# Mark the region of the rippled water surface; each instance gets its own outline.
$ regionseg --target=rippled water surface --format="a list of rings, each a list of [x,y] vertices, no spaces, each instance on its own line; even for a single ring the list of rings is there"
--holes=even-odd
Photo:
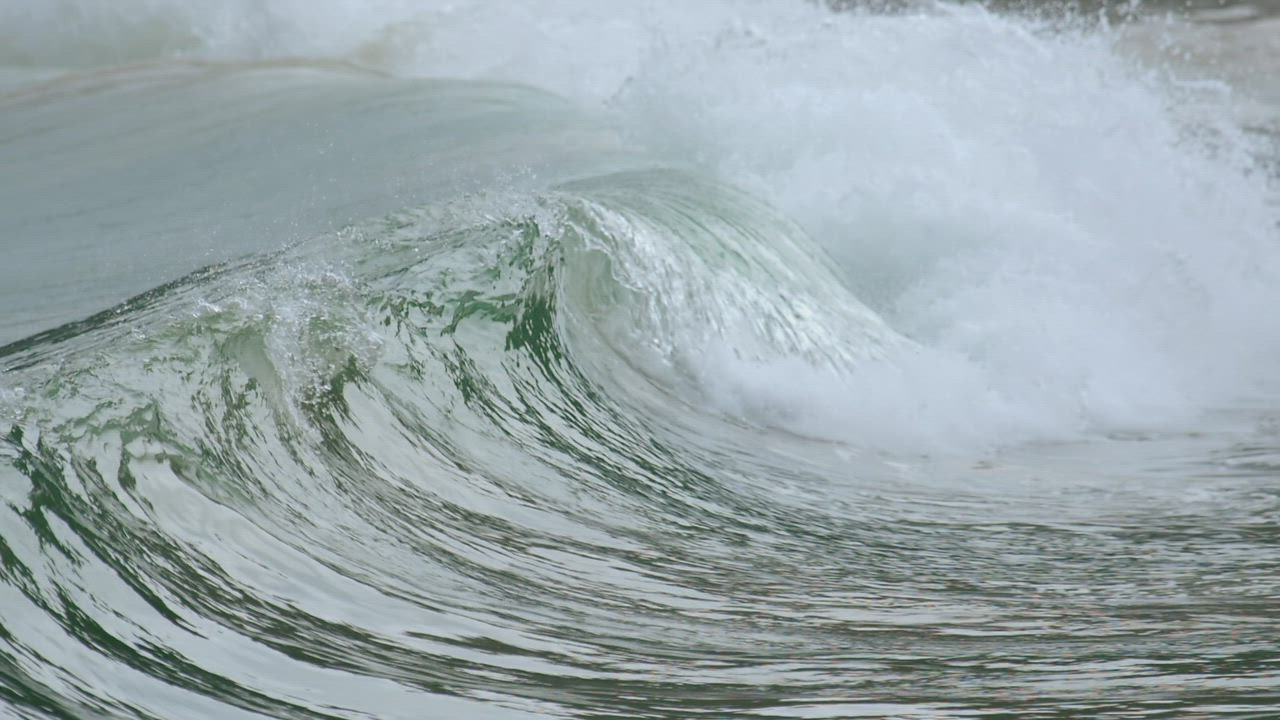
[[[0,716],[27,718],[1280,718],[1280,318],[1280,208],[1276,195],[1279,27],[1270,3],[1151,3],[1050,9],[1022,4],[540,1],[527,3],[60,2],[0,2]]]

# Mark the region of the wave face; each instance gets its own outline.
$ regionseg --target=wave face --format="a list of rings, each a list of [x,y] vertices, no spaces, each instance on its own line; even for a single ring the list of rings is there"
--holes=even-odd
[[[1212,48],[1223,28],[1139,17],[1117,25],[921,2],[834,10],[805,2],[486,3],[66,2],[0,5],[0,225],[17,261],[0,270],[0,370],[0,709],[20,718],[212,718],[1167,717],[1268,717],[1280,685],[1280,498],[1274,367],[1280,355],[1278,222],[1269,80],[1165,61],[1173,41]],[[1259,39],[1270,21],[1254,19],[1231,37]]]

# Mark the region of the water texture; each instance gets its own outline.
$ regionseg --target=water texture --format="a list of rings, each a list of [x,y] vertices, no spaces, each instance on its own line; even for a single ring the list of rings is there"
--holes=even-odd
[[[735,2],[240,2],[0,1],[0,717],[30,718],[1280,718],[1280,362],[1279,25],[1268,3],[1020,4]]]

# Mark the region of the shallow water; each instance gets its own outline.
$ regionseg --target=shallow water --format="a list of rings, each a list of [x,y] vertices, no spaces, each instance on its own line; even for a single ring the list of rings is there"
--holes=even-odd
[[[926,3],[861,4],[835,13],[817,4],[761,2],[307,3],[65,2],[0,6],[0,573],[0,715],[29,718],[650,718],[1275,717],[1280,707],[1280,420],[1273,368],[1280,356],[1277,148],[1276,22],[1265,3],[1068,10]]]

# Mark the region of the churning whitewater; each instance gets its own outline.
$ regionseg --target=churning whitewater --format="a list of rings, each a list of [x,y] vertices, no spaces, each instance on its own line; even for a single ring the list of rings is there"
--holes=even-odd
[[[0,0],[0,624],[0,714],[24,718],[640,718],[1274,717],[1280,702],[1280,427],[1275,370],[1280,359],[1280,99],[1277,22],[1262,3],[1202,12],[1132,4],[1082,13],[926,2],[867,4],[767,0],[309,3],[68,0],[34,5]]]

